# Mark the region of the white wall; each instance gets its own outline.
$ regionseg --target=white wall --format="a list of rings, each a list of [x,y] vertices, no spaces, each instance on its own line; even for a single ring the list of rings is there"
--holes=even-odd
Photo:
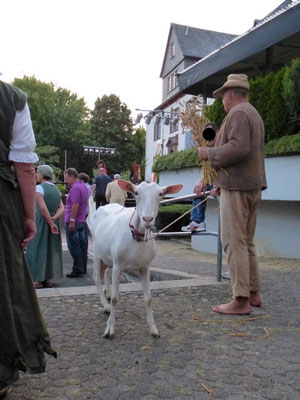
[[[272,201],[266,200],[261,203],[258,214],[255,238],[255,243],[258,255],[261,256],[275,258],[291,258],[300,259],[300,203],[296,201]],[[217,239],[213,236],[200,236],[192,235],[191,246],[194,250],[202,251],[215,254],[217,249]],[[206,212],[206,219],[207,231],[218,232],[218,217],[219,215],[218,204],[216,200],[209,199]]]
[[[269,158],[265,159],[267,182],[268,187],[266,191],[263,192],[263,199],[274,200],[300,200],[300,155],[294,155],[296,156],[283,157],[279,157]]]
[[[294,258],[300,259],[300,156],[290,156],[288,157],[279,157],[266,159],[266,170],[268,189],[263,192],[262,202],[259,211],[255,238],[258,254],[261,256],[271,257]],[[165,171],[160,173],[160,185],[163,186],[168,184],[181,183],[185,186],[178,195],[187,195],[193,193],[193,188],[196,181],[201,175],[201,170],[198,168],[192,168],[175,171]],[[196,250],[212,253],[216,253],[217,239],[212,236],[198,236],[194,235],[192,238],[192,248]],[[209,199],[207,204],[206,217],[207,230],[217,232],[218,226],[218,204],[216,199]]]

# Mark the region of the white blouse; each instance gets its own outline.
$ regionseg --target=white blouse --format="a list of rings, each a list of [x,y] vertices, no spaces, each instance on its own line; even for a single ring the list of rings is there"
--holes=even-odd
[[[42,186],[40,185],[42,184],[38,184],[36,187],[36,192],[40,194],[44,197],[44,190]],[[43,182],[51,185],[54,185],[54,183],[52,182]]]
[[[10,161],[28,163],[34,163],[38,161],[38,156],[34,151],[36,144],[30,116],[30,111],[27,103],[22,111],[17,111],[15,117],[13,124],[12,137],[10,145],[9,159]]]

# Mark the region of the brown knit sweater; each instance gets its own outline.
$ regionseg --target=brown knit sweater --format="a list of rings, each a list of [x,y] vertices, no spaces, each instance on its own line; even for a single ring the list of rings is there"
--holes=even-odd
[[[264,159],[264,124],[257,110],[249,102],[244,102],[232,108],[225,118],[223,122],[214,148],[209,148],[209,159],[213,167],[217,169],[218,174],[214,180],[214,185],[221,188],[229,190],[250,190],[260,188],[265,189],[267,186],[266,181]]]

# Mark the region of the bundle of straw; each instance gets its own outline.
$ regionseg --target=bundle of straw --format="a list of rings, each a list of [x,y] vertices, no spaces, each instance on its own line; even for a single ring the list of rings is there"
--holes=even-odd
[[[188,106],[185,110],[180,112],[180,117],[182,121],[182,134],[188,129],[190,130],[194,142],[197,147],[208,147],[209,142],[204,139],[202,135],[205,125],[209,121],[205,116],[205,107],[207,107],[204,103],[204,98],[200,94],[199,96],[195,96],[189,101]],[[217,175],[217,171],[213,168],[208,160],[199,160],[199,165],[201,165],[203,173],[204,183],[207,185],[212,185],[213,179]]]

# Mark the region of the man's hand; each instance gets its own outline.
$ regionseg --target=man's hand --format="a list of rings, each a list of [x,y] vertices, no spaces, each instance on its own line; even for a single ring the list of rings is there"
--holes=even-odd
[[[76,229],[75,225],[75,222],[74,221],[70,221],[69,224],[69,232],[73,233],[73,231],[74,233]]]
[[[208,160],[209,150],[207,147],[198,147],[198,154],[201,160]]]
[[[206,188],[205,184],[204,183],[204,179],[202,178],[198,180],[194,188],[194,193],[198,195],[199,197],[201,194],[201,193],[205,192]]]
[[[220,188],[218,187],[212,187],[214,188],[210,191],[210,195],[214,197],[220,196]]]
[[[35,220],[30,218],[26,218],[24,219],[25,231],[25,236],[21,244],[21,249],[23,250],[29,243],[34,237],[36,233],[36,227]]]

